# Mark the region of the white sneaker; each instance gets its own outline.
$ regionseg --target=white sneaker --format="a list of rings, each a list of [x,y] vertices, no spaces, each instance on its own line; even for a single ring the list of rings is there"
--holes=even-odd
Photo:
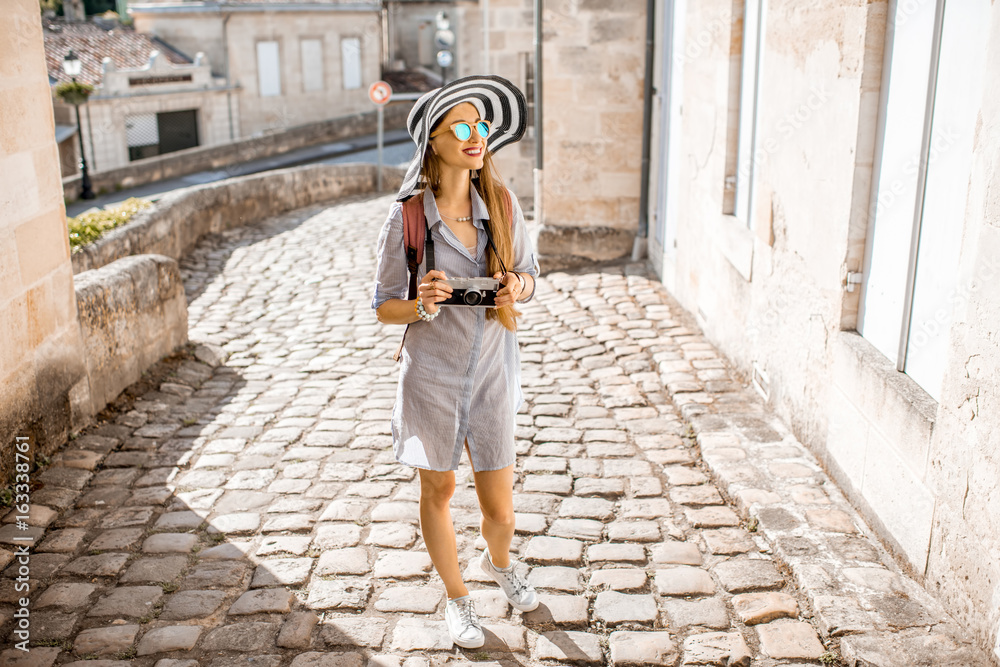
[[[463,648],[481,648],[485,642],[485,636],[475,609],[474,602],[470,596],[466,595],[458,598],[448,600],[445,611],[445,618],[449,633],[453,643]]]
[[[506,568],[497,568],[492,561],[487,547],[480,558],[480,565],[483,571],[490,576],[497,582],[508,601],[514,608],[524,612],[532,611],[538,607],[539,601],[533,586],[522,576],[515,571],[516,562],[512,559],[510,565]]]

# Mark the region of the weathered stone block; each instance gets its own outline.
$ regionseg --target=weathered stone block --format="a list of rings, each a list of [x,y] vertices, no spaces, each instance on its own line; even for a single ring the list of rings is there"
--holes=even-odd
[[[155,628],[147,632],[140,641],[137,650],[137,655],[147,655],[172,651],[185,651],[193,649],[202,633],[202,628],[190,625],[172,626]]]
[[[677,649],[668,632],[637,632],[617,631],[610,634],[609,641],[611,664],[615,666],[622,665],[674,665],[677,659]]]
[[[781,593],[748,593],[735,596],[732,600],[734,609],[744,623],[748,625],[752,625],[769,622],[781,617],[795,618],[798,614],[798,608],[797,601],[789,595]]]
[[[595,618],[610,624],[626,622],[655,623],[658,613],[655,598],[651,595],[629,595],[620,593],[616,591],[604,591],[598,593],[594,608],[594,614]]]
[[[771,658],[786,659],[814,660],[819,658],[825,651],[815,630],[808,623],[796,621],[783,621],[756,626],[763,652]]]
[[[598,636],[587,632],[569,631],[550,631],[538,636],[536,648],[536,658],[543,660],[553,660],[574,662],[586,664],[599,664],[604,660]]]

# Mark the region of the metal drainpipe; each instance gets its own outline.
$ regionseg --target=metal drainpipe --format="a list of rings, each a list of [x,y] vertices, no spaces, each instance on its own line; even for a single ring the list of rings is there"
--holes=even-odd
[[[491,74],[489,54],[490,46],[489,11],[489,0],[481,0],[482,24],[483,35],[482,39],[484,59],[483,64],[483,74]]]
[[[533,84],[535,144],[534,195],[534,224],[539,227],[544,223],[543,216],[543,130],[542,99],[542,72],[543,68],[542,45],[542,0],[534,0],[535,23],[534,28],[534,80]]]
[[[380,12],[380,18],[382,38],[381,40],[382,60],[382,71],[379,78],[384,77],[384,73],[390,69],[392,54],[390,51],[391,37],[389,33],[389,12],[387,0],[383,0]]]
[[[642,143],[640,207],[638,231],[634,241],[631,259],[636,262],[646,257],[649,221],[648,220],[650,161],[651,124],[653,89],[653,65],[655,34],[655,0],[647,0],[647,26],[645,64],[645,74]]]
[[[233,14],[226,14],[223,18],[222,26],[223,30],[223,38],[224,60],[226,83],[227,105],[230,140],[231,142],[235,141],[233,121],[232,98],[228,44],[228,40],[227,23]],[[221,3],[219,7],[219,12],[222,13],[223,9]]]

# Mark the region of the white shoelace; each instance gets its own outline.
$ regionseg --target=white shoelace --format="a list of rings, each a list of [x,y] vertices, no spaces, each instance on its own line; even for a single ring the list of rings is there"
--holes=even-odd
[[[516,574],[513,565],[509,571],[502,570],[494,566],[494,571],[505,579],[513,590],[513,595],[518,596],[527,589],[528,585],[525,579]]]
[[[469,599],[468,600],[458,601],[456,604],[460,618],[464,625],[471,626],[477,629],[481,629],[480,622],[476,613],[473,600]]]

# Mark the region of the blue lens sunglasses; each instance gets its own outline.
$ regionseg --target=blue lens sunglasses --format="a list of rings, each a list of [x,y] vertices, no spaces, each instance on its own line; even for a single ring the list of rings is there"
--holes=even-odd
[[[430,139],[449,131],[453,132],[457,139],[463,142],[469,140],[472,135],[472,124],[465,121],[458,121],[447,127],[438,130],[430,135]],[[474,124],[479,136],[485,139],[489,136],[491,130],[489,122],[485,120],[479,120]]]

